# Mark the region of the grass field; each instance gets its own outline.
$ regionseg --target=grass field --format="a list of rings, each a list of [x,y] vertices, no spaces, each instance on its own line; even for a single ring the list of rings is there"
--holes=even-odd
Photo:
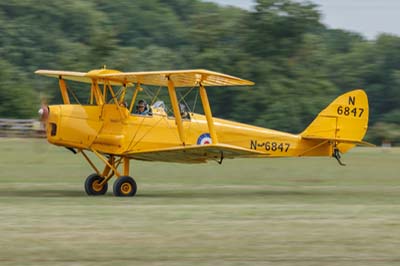
[[[131,162],[131,172],[140,187],[135,198],[115,198],[110,188],[105,197],[87,197],[83,188],[84,178],[93,171],[80,155],[74,155],[65,149],[49,145],[43,140],[13,139],[0,139],[1,156],[0,161],[0,265],[367,265],[400,265],[400,149],[358,148],[343,156],[347,166],[341,167],[332,158],[305,158],[226,160],[221,166],[215,163],[196,165]]]

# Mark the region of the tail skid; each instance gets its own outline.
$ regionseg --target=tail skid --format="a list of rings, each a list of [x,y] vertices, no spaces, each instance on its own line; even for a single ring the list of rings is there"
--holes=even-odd
[[[340,165],[342,166],[346,166],[346,164],[341,161],[341,156],[339,150],[336,148],[334,148],[332,156],[336,159],[339,164]]]

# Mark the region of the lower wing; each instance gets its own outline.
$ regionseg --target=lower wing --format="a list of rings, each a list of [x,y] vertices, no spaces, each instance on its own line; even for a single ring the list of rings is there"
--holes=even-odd
[[[221,144],[207,144],[209,145],[183,146],[175,147],[163,149],[142,151],[128,152],[124,154],[133,159],[149,161],[180,162],[178,163],[204,163],[211,159],[221,163],[224,158],[264,157],[268,157],[269,154],[264,153],[253,150],[231,145]]]

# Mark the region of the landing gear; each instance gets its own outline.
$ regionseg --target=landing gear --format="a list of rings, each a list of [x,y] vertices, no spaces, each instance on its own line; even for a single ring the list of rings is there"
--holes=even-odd
[[[88,176],[85,182],[85,190],[88,195],[103,195],[107,192],[108,186],[108,182],[114,175],[117,178],[114,183],[113,190],[113,195],[121,197],[131,197],[135,195],[137,191],[137,187],[136,183],[133,178],[129,176],[129,158],[120,156],[109,155],[105,156],[99,153],[95,150],[92,150],[95,155],[105,164],[104,170],[100,172],[93,163],[83,150],[79,150],[95,171],[96,173],[92,174]],[[123,163],[123,175],[119,174],[118,168],[121,163]]]
[[[107,191],[108,187],[108,183],[102,183],[103,180],[104,182],[104,178],[95,173],[88,176],[85,182],[85,190],[88,195],[93,196],[100,195],[104,195]]]
[[[126,176],[120,176],[115,182],[114,181],[113,192],[115,196],[126,197],[133,196],[135,195],[137,191],[137,187],[136,183],[132,177]]]

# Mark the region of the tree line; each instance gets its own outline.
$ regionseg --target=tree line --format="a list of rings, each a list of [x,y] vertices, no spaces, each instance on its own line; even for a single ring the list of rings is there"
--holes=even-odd
[[[114,0],[77,0],[48,2],[43,0],[9,0],[0,3],[0,117],[28,118],[35,117],[41,97],[46,96],[51,103],[60,102],[56,81],[35,76],[33,72],[38,69],[58,69],[84,72],[104,66],[123,71],[134,71],[203,68],[226,73],[254,81],[257,85],[246,88],[210,88],[209,95],[215,116],[265,127],[294,132],[301,132],[325,106],[341,93],[357,88],[365,88],[370,100],[370,118],[368,139],[378,144],[383,141],[400,142],[400,37],[383,33],[372,40],[368,40],[360,34],[339,29],[330,29],[321,23],[321,15],[316,5],[308,1],[276,0],[257,0],[253,11],[232,7],[224,7],[197,0],[148,0],[144,1]]]

